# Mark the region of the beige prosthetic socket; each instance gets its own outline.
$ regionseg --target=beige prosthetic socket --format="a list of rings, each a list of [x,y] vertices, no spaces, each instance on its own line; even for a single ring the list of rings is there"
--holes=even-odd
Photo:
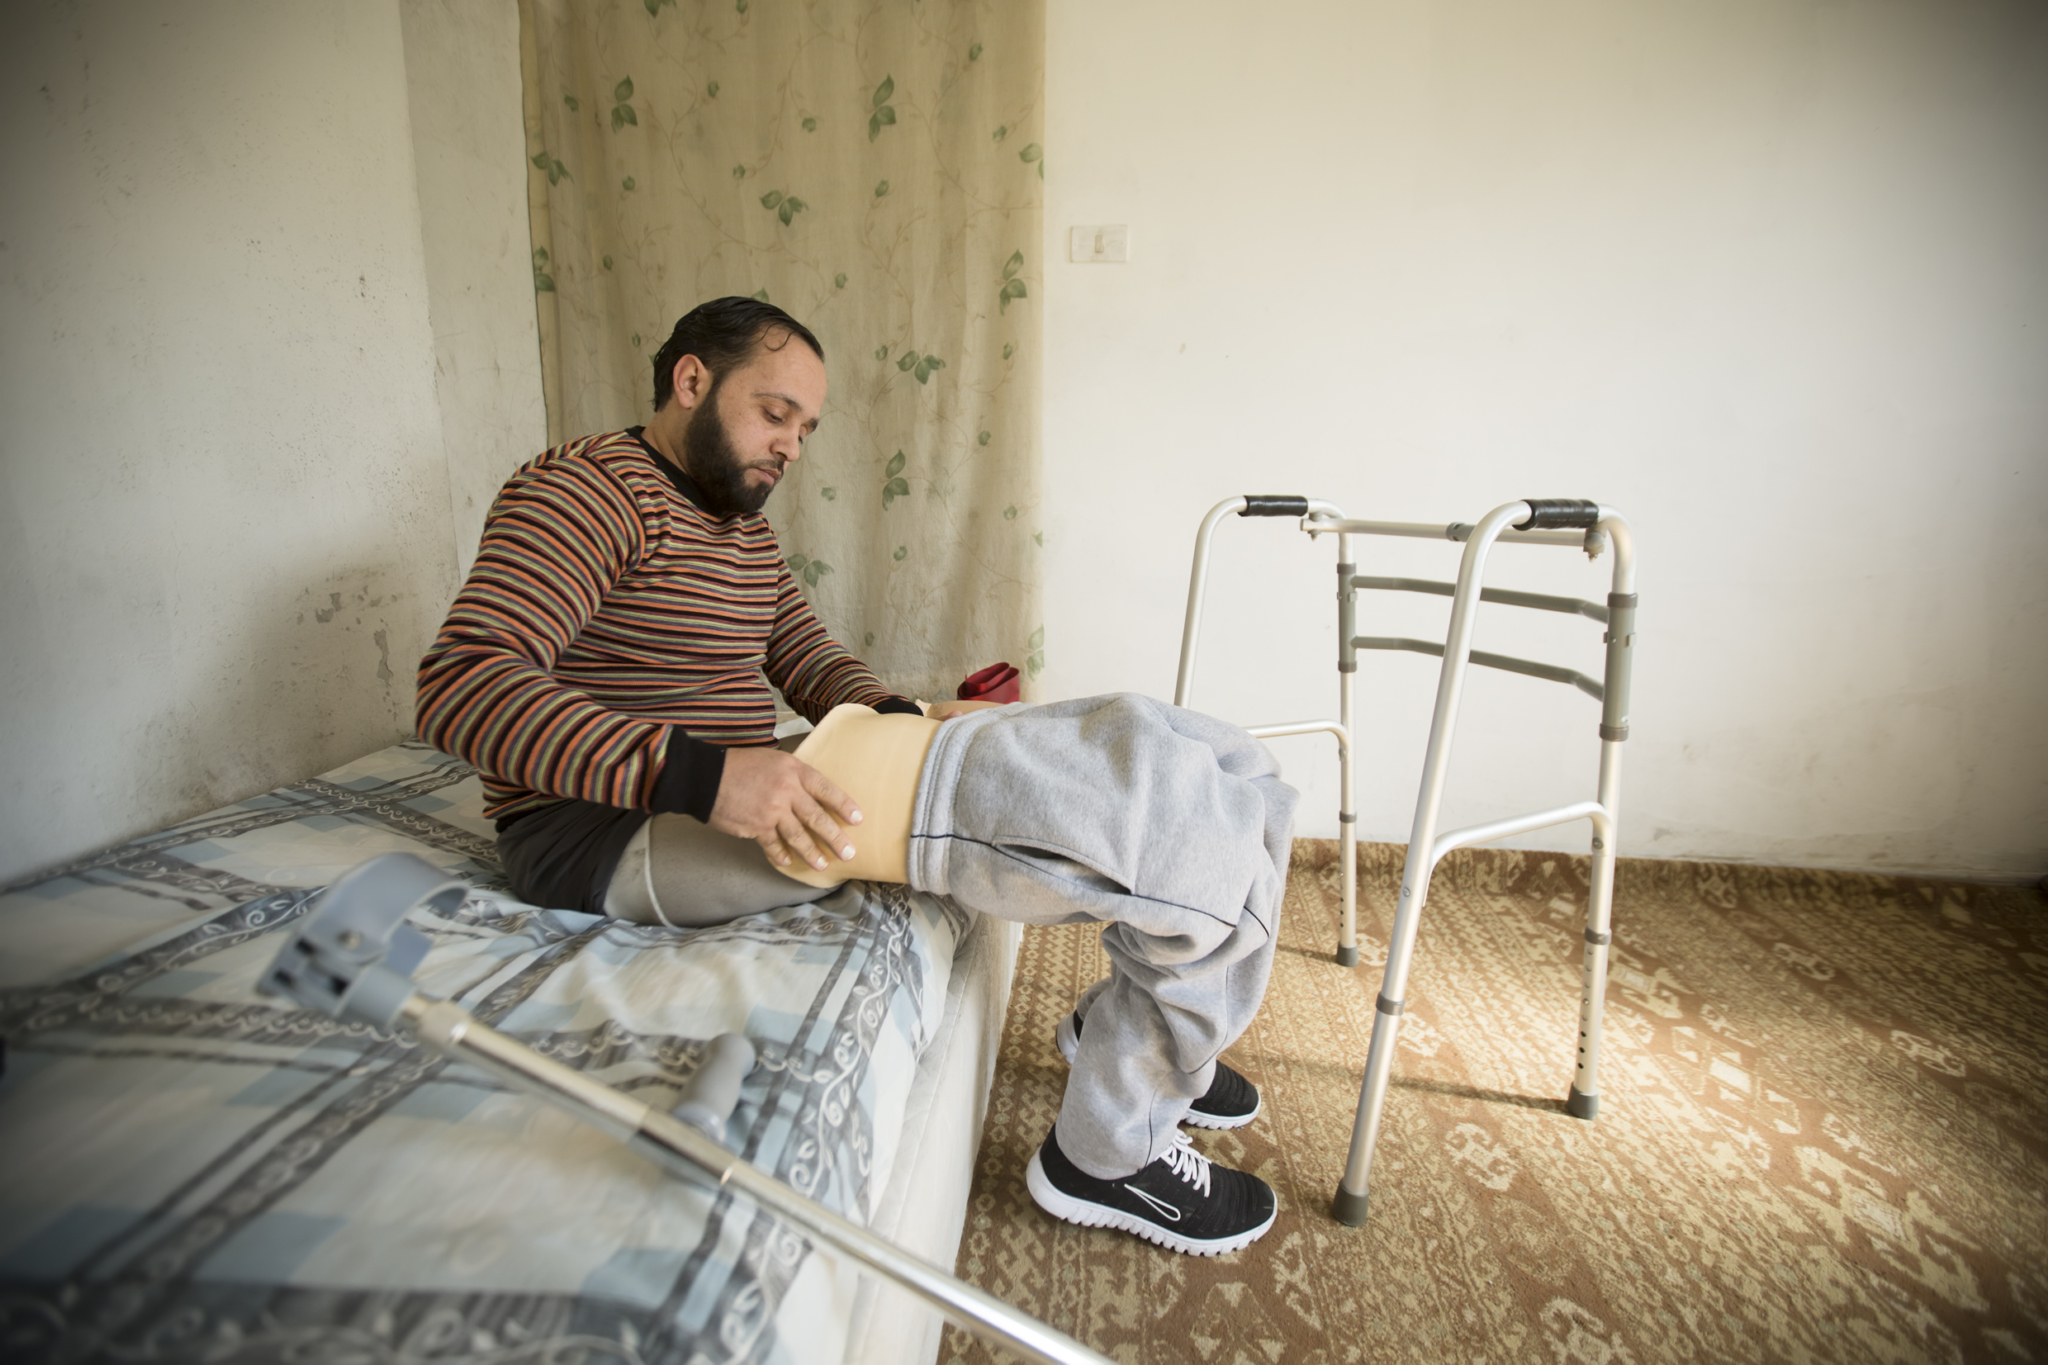
[[[901,883],[906,881],[912,812],[923,761],[940,722],[922,716],[878,713],[865,705],[847,704],[833,708],[795,751],[795,756],[825,775],[853,798],[864,819],[844,831],[857,850],[853,860],[833,862],[828,871],[819,871],[797,862],[775,868],[785,876],[815,887],[833,887],[855,879]]]

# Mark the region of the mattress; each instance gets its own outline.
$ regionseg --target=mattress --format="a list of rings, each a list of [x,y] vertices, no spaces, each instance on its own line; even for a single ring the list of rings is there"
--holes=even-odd
[[[938,1037],[924,1054],[908,1103],[895,1169],[869,1226],[897,1245],[950,1272],[956,1263],[1022,935],[1021,925],[977,916],[956,959]],[[938,1312],[897,1286],[862,1276],[850,1325],[846,1365],[930,1365],[938,1359],[944,1320]]]
[[[799,1362],[932,1359],[938,1346],[934,1315],[729,1193],[673,1178],[550,1106],[395,1037],[258,998],[252,983],[322,886],[369,856],[408,850],[471,883],[460,909],[412,916],[434,944],[414,980],[555,1059],[657,1103],[672,1096],[716,1033],[745,1032],[761,1054],[729,1128],[737,1150],[806,1194],[947,1267],[956,1249],[1018,933],[908,888],[855,883],[822,900],[695,931],[648,927],[518,903],[503,887],[473,771],[423,745],[408,743],[76,863],[0,896],[0,935],[11,945],[0,978],[0,1332],[12,1360],[121,1356],[231,1361],[300,1356]]]

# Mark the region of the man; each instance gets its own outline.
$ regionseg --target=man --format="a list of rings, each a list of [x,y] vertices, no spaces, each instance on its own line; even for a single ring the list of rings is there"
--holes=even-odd
[[[860,813],[837,786],[773,745],[774,704],[761,674],[812,720],[847,701],[914,715],[916,704],[893,695],[822,627],[800,593],[759,510],[818,423],[827,389],[821,344],[783,310],[743,297],[707,302],[683,318],[654,361],[656,415],[646,426],[573,441],[542,454],[511,477],[492,509],[472,572],[420,668],[416,721],[423,738],[479,767],[512,887],[524,900],[603,913],[622,854],[657,814],[691,817],[662,823],[684,840],[693,825],[756,842],[778,864],[797,856],[820,870],[845,852]],[[786,887],[762,866],[763,878],[789,903]]]
[[[887,715],[919,714],[828,635],[800,594],[759,511],[819,420],[827,390],[822,347],[802,324],[763,302],[725,297],[686,314],[654,361],[655,417],[644,427],[575,440],[539,456],[512,476],[489,514],[476,564],[420,668],[417,716],[421,737],[478,767],[513,891],[530,902],[672,923],[712,923],[821,896],[855,870],[860,809],[837,781],[773,745],[771,682],[814,723],[847,703]],[[1044,720],[994,731],[977,751],[1000,759],[959,808],[991,803],[1065,768],[1068,792],[1050,812],[1111,794],[1131,750],[1152,755],[1160,799],[1237,812],[1223,832],[1242,849],[1224,876],[1189,876],[1201,861],[1156,849],[1172,897],[1107,886],[1055,852],[1017,883],[1005,854],[994,878],[963,842],[953,865],[935,855],[890,877],[945,894],[947,880],[981,888],[965,905],[1029,923],[1101,920],[1116,971],[1083,996],[1058,1039],[1075,1068],[1059,1121],[1027,1173],[1038,1203],[1069,1222],[1122,1228],[1176,1250],[1207,1255],[1243,1246],[1269,1229],[1277,1203],[1265,1183],[1200,1157],[1177,1126],[1240,1127],[1260,1111],[1258,1092],[1216,1058],[1257,1010],[1270,966],[1294,800],[1256,740],[1192,713],[1112,699],[1025,711]],[[1109,749],[1089,738],[1096,711],[1116,718]],[[907,838],[907,814],[889,812],[874,833]],[[938,721],[986,705],[952,701],[930,708]],[[776,872],[796,860],[816,874],[803,886]],[[1134,804],[1117,796],[1107,826]],[[944,830],[934,846],[950,849],[961,836]]]

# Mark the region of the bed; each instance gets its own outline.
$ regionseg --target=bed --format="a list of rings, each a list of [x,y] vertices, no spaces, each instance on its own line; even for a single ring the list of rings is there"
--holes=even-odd
[[[414,979],[544,1053],[651,1100],[672,1094],[716,1033],[745,1032],[762,1055],[730,1124],[735,1147],[797,1188],[945,1268],[956,1253],[1020,931],[905,888],[853,883],[823,900],[696,931],[653,928],[522,904],[505,891],[472,769],[410,741],[70,865],[0,895],[0,1039],[0,1353],[11,1359],[592,1360],[883,1364],[936,1358],[941,1322],[918,1302],[717,1190],[675,1179],[548,1106],[394,1037],[258,998],[251,986],[291,923],[339,873],[378,853],[407,850],[468,881],[473,893],[447,917],[412,916],[434,945]]]

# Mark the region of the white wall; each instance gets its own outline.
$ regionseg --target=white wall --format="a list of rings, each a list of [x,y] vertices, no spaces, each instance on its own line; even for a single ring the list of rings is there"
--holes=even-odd
[[[0,881],[359,756],[410,731],[414,668],[456,585],[450,461],[444,447],[398,3],[120,3],[103,1],[12,10],[0,84],[12,180],[0,212],[0,579],[8,585],[0,611]],[[517,206],[519,135],[516,82],[504,132]],[[465,381],[441,345],[443,391]],[[436,302],[460,301],[461,283],[442,280]],[[502,245],[525,276],[525,244]],[[515,355],[516,333],[492,343]]]
[[[2031,878],[2048,861],[2048,67],[2048,17],[2034,4],[1774,1],[1702,6],[1578,0],[1532,8],[1502,0],[1315,0],[1261,17],[1218,0],[1049,0],[1046,254],[1048,695],[1126,688],[1170,696],[1191,536],[1204,508],[1239,491],[1305,492],[1343,502],[1353,515],[1448,522],[1522,496],[1592,496],[1626,511],[1640,534],[1643,611],[1622,852]],[[1226,524],[1196,703],[1248,723],[1333,712],[1332,552],[1277,521]],[[1484,671],[1473,681],[1446,814],[1462,823],[1591,794],[1595,706],[1566,688]],[[1405,840],[1436,664],[1413,655],[1374,655],[1364,664],[1363,837]],[[1478,645],[1598,669],[1597,627],[1554,616],[1523,623],[1489,607]],[[1508,547],[1494,559],[1501,580],[1598,597],[1605,583],[1567,552]],[[1334,835],[1335,761],[1325,738],[1276,745],[1307,794],[1301,833]],[[1129,266],[1062,265],[1070,225],[1130,223]],[[1441,635],[1442,601],[1374,597],[1370,633]],[[1454,573],[1448,547],[1400,542],[1367,558],[1381,572]],[[1528,846],[1584,848],[1577,829],[1529,837]]]
[[[1050,1],[1047,65],[1048,695],[1170,689],[1189,541],[1205,506],[1244,489],[1308,490],[1367,514],[1444,521],[1523,495],[1594,495],[1629,512],[1642,536],[1644,617],[1624,852],[2017,876],[2048,866],[2047,606],[2048,396],[2048,40],[2025,5],[1755,4],[1702,8],[1311,1],[1274,23],[1216,3]],[[531,317],[512,7],[471,0],[284,6],[216,0],[173,7],[88,2],[16,15],[0,65],[14,187],[0,206],[0,696],[0,881],[361,754],[409,728],[412,665],[441,615],[495,484],[542,443]],[[1198,704],[1247,722],[1330,710],[1330,554],[1276,521],[1226,526]],[[1477,818],[1579,794],[1591,783],[1591,704],[1561,688],[1482,673],[1462,733],[1450,817]],[[1368,659],[1363,833],[1405,838],[1434,665],[1390,655]],[[1596,631],[1487,617],[1480,644],[1596,667]],[[1334,763],[1323,740],[1277,744],[1307,796],[1303,833],[1334,834]],[[1061,265],[1067,226],[1130,222],[1136,259],[1126,268]],[[1598,575],[1558,552],[1503,549],[1498,568],[1536,586],[1597,594]],[[1449,574],[1443,547],[1398,544],[1374,561],[1387,570]],[[1441,602],[1376,602],[1387,634],[1429,631]]]

